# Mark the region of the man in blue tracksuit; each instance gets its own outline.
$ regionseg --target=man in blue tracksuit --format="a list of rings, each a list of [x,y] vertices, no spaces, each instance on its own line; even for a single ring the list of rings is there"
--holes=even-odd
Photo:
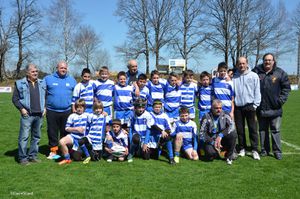
[[[239,150],[240,150],[239,155],[243,157],[245,154],[246,145],[245,126],[245,119],[247,122],[253,158],[256,160],[260,160],[260,157],[258,153],[258,137],[256,117],[256,110],[260,103],[261,99],[259,78],[257,74],[249,70],[247,57],[239,57],[237,65],[237,71],[234,75],[233,80],[235,95],[234,103],[235,101],[234,117],[238,136]]]
[[[260,106],[258,108],[257,113],[259,125],[259,129],[261,145],[261,155],[264,156],[268,155],[270,151],[269,128],[270,128],[272,140],[272,148],[274,155],[276,159],[281,160],[282,158],[282,154],[280,132],[281,123],[282,115],[282,108],[283,104],[287,101],[289,93],[291,89],[287,74],[281,68],[277,67],[274,55],[270,53],[268,53],[263,56],[263,64],[257,66],[252,70],[258,74],[260,80],[261,102]]]
[[[67,74],[68,66],[66,62],[62,61],[57,64],[57,71],[52,74],[45,77],[45,81],[47,86],[46,105],[47,113],[46,115],[47,119],[47,130],[49,142],[50,149],[50,153],[47,159],[52,159],[56,157],[58,149],[58,142],[59,140],[58,135],[58,131],[60,131],[60,139],[68,134],[65,130],[65,127],[68,116],[71,114],[71,106],[73,90],[77,82],[74,78]]]
[[[12,101],[21,114],[20,125],[19,137],[18,142],[18,157],[20,165],[28,165],[29,162],[36,163],[41,161],[37,158],[38,152],[39,143],[41,136],[41,128],[43,120],[43,116],[45,112],[45,102],[46,86],[43,80],[38,79],[38,71],[37,67],[33,64],[26,65],[26,76],[22,79],[16,81]],[[27,150],[27,143],[30,138],[30,147],[28,152]]]

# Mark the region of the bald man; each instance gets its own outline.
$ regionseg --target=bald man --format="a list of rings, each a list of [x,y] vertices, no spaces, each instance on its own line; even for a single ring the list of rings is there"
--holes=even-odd
[[[129,60],[127,65],[128,71],[126,73],[127,81],[127,85],[132,85],[132,83],[137,81],[139,74],[140,76],[140,71],[139,73],[138,68],[137,61],[132,59],[133,60]]]
[[[56,71],[52,74],[45,77],[46,86],[47,86],[46,104],[47,114],[46,112],[47,122],[47,130],[49,142],[50,149],[50,153],[47,159],[55,159],[57,156],[59,136],[60,131],[60,139],[68,134],[65,130],[65,127],[68,116],[71,114],[71,108],[72,96],[74,88],[77,83],[75,79],[67,73],[68,69],[68,65],[65,61],[60,61],[57,65]]]
[[[237,133],[238,135],[239,150],[240,148],[239,156],[245,156],[245,151],[247,147],[246,143],[245,128],[245,119],[247,122],[251,146],[252,151],[253,159],[260,160],[260,157],[258,153],[258,137],[256,115],[256,108],[260,105],[261,99],[260,88],[260,84],[258,75],[250,70],[248,66],[248,61],[246,57],[239,57],[237,65],[237,72],[234,74],[233,81],[235,96],[234,102],[235,104],[234,115]]]

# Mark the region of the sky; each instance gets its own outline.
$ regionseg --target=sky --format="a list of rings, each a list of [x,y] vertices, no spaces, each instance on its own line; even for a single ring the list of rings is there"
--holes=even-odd
[[[114,71],[127,70],[126,65],[123,59],[119,57],[115,51],[114,47],[123,43],[126,39],[127,31],[127,27],[125,23],[120,21],[120,18],[114,15],[117,5],[117,0],[74,0],[74,7],[79,13],[82,17],[82,24],[86,24],[91,25],[100,36],[103,42],[101,47],[108,51],[110,55],[111,64],[110,68]],[[205,53],[199,54],[202,61],[198,64],[201,68],[198,72],[205,70],[211,71],[219,62],[223,61],[223,55],[212,52],[210,53]],[[297,57],[292,55],[287,55],[278,60],[278,64],[283,68],[290,74],[296,73]],[[289,13],[292,12],[296,7],[300,0],[283,0]],[[38,5],[42,7],[48,7],[51,1],[52,0],[38,0]],[[138,64],[141,71],[145,71],[145,64],[143,60],[138,60]],[[150,64],[150,70],[154,69],[154,57],[151,57]],[[0,0],[0,3],[6,5],[13,0],[6,1],[4,0]],[[275,5],[277,4],[278,0],[272,0]],[[168,64],[168,60],[165,60],[162,64]],[[170,59],[173,58],[181,58],[179,57],[169,57]]]

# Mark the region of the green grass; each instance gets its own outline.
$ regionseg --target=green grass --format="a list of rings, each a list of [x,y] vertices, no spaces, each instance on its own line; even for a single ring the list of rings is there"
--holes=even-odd
[[[44,123],[39,157],[43,163],[26,166],[21,166],[15,161],[19,126],[19,112],[12,106],[10,94],[0,94],[0,112],[1,120],[0,131],[1,135],[0,152],[0,198],[173,198],[300,198],[299,188],[300,178],[300,151],[283,144],[283,151],[290,154],[283,155],[283,160],[279,161],[271,157],[266,157],[259,161],[255,161],[250,157],[240,158],[230,166],[226,165],[224,161],[218,160],[211,162],[180,160],[180,164],[173,167],[169,165],[163,156],[158,162],[154,160],[146,161],[136,158],[132,164],[114,162],[109,164],[104,161],[94,162],[84,166],[81,162],[75,162],[69,165],[60,166],[52,161],[46,159],[47,144],[46,123]],[[284,114],[282,126],[282,140],[300,146],[300,136],[299,132],[300,126],[299,116],[300,108],[299,104],[300,92],[292,92],[287,103],[284,108]]]

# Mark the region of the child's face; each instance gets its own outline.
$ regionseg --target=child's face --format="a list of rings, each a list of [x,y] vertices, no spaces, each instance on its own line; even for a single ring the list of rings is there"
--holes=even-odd
[[[203,86],[209,86],[209,81],[210,83],[209,78],[208,76],[204,76],[201,80],[202,87]]]
[[[82,76],[82,82],[85,83],[90,82],[88,81],[92,78],[91,77],[90,73],[84,73]]]
[[[106,70],[102,70],[100,73],[100,79],[104,81],[106,81],[109,77],[109,72]]]
[[[122,86],[126,86],[126,76],[121,75],[118,80],[119,84]]]
[[[152,76],[151,81],[152,83],[156,85],[159,84],[159,75],[156,74]]]
[[[112,127],[112,129],[114,133],[118,133],[120,131],[121,127],[121,126],[117,124],[113,124]]]
[[[188,84],[190,84],[192,82],[193,78],[192,76],[187,76],[184,78],[184,82]]]
[[[224,78],[226,75],[227,74],[227,70],[225,68],[221,68],[218,70],[219,76],[220,78]]]
[[[139,88],[143,88],[146,84],[146,80],[140,79],[137,81],[137,84]]]
[[[162,108],[162,105],[160,104],[155,104],[153,107],[153,112],[157,114],[159,114]]]
[[[138,116],[144,113],[145,109],[145,107],[143,106],[139,106],[135,107],[135,112]]]
[[[170,76],[169,78],[169,82],[171,86],[175,86],[177,83],[177,78],[173,76]]]
[[[103,110],[102,108],[96,108],[94,111],[95,114],[98,115],[102,114]]]
[[[85,110],[83,106],[78,106],[76,109],[76,113],[80,115],[83,114]]]
[[[183,122],[188,122],[189,118],[189,114],[187,113],[184,113],[180,114],[180,120]]]

